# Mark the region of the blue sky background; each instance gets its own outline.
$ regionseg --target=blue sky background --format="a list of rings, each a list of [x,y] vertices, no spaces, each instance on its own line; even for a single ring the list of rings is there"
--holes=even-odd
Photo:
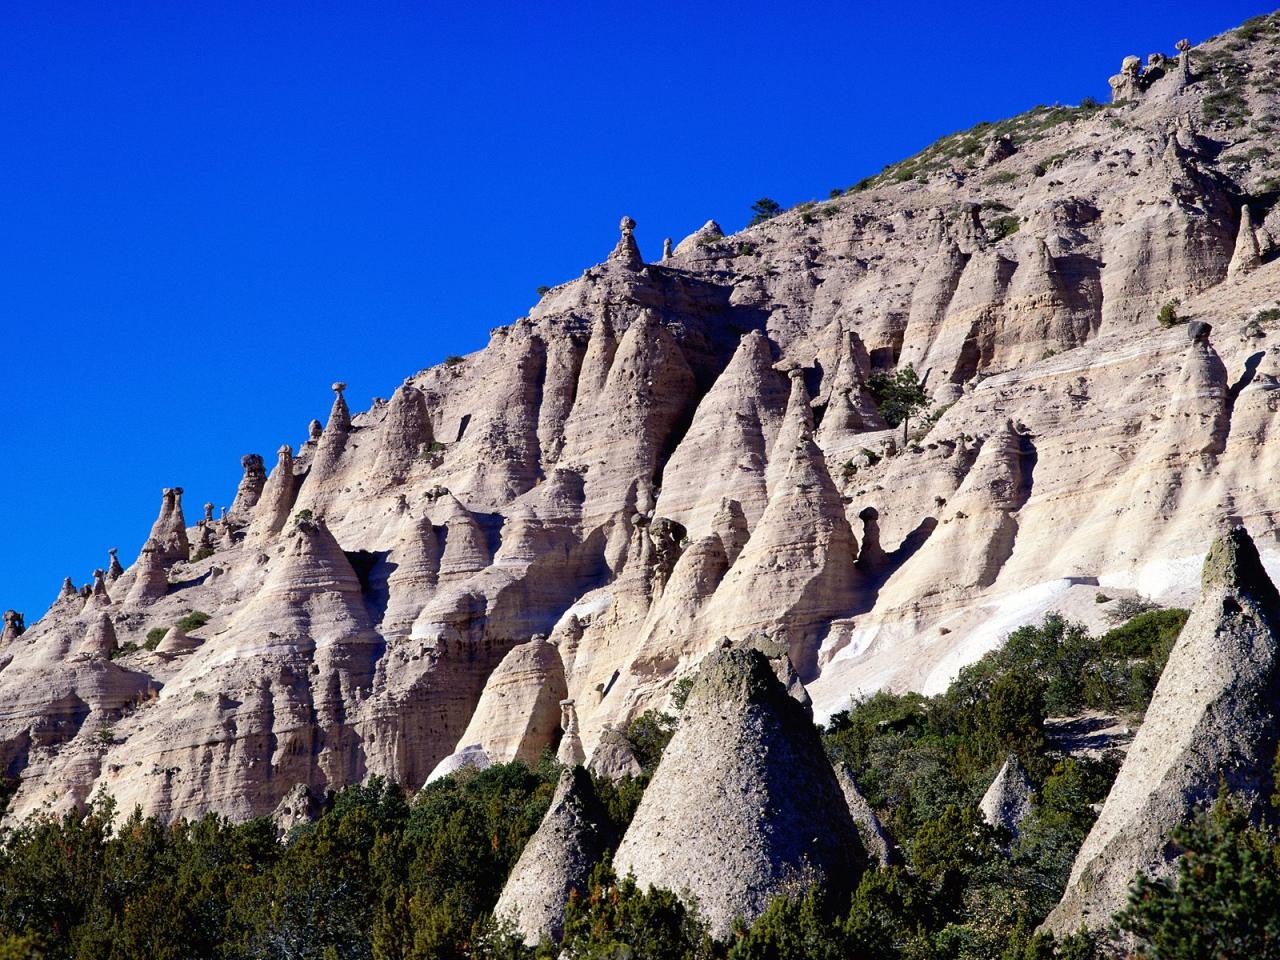
[[[526,313],[539,285],[565,281],[608,254],[622,213],[636,217],[642,251],[656,258],[663,236],[683,237],[712,216],[728,230],[742,227],[761,194],[790,205],[850,184],[947,133],[1040,104],[1102,98],[1124,55],[1171,49],[1182,35],[1197,42],[1269,8],[1265,2],[1058,3],[968,2],[866,3],[384,3],[62,3],[55,0],[5,0],[0,6],[0,329],[4,377],[0,482],[0,605],[40,616],[67,574],[84,583],[112,545],[131,563],[158,509],[162,486],[185,486],[189,520],[206,500],[228,504],[240,475],[239,456],[301,442],[309,418],[326,415],[330,381],[346,379],[353,408],[362,409],[413,371],[484,345],[488,330]]]

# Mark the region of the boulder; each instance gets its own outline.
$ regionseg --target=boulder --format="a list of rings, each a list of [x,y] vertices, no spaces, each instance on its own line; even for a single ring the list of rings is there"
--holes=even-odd
[[[1031,811],[1032,784],[1026,771],[1015,755],[1010,754],[981,799],[979,807],[984,818],[991,826],[1004,829],[1016,840],[1021,824]]]

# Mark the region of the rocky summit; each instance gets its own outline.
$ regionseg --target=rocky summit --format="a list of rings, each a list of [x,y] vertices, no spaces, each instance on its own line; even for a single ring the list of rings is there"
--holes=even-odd
[[[0,649],[0,768],[17,783],[7,816],[82,809],[99,790],[164,822],[211,813],[296,818],[328,793],[378,775],[412,790],[461,770],[554,756],[614,780],[638,776],[643,765],[622,733],[640,715],[690,702],[616,857],[642,883],[683,884],[719,934],[765,910],[769,896],[809,873],[853,884],[867,861],[858,830],[885,864],[900,855],[848,770],[833,770],[812,727],[874,691],[938,693],[1014,629],[1058,610],[1097,625],[1101,596],[1197,607],[1050,926],[1062,933],[1117,909],[1134,870],[1168,870],[1164,844],[1177,819],[1227,781],[1265,792],[1275,743],[1275,596],[1264,570],[1280,562],[1280,339],[1280,155],[1272,153],[1280,109],[1280,30],[1270,17],[1260,27],[1120,64],[1111,103],[1045,107],[954,135],[829,199],[774,212],[729,236],[712,220],[690,236],[646,252],[623,216],[614,248],[472,352],[410,375],[390,396],[354,413],[340,381],[314,399],[329,414],[282,438],[274,460],[247,452],[232,504],[184,505],[180,477],[156,477],[158,513],[141,553],[125,568],[104,544],[102,568],[50,583],[48,610],[5,613]],[[582,773],[566,778],[503,903],[530,939],[562,929],[562,892],[583,886],[607,834]],[[981,808],[1007,841],[1031,809],[1032,780],[1011,757]],[[532,851],[571,849],[571,863],[540,864]],[[721,876],[715,828],[736,837]]]

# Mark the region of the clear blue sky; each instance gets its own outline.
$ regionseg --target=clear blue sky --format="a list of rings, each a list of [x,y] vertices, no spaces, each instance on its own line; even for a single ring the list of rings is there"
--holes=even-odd
[[[710,217],[735,230],[761,194],[789,205],[850,184],[949,132],[1041,104],[1104,97],[1123,56],[1171,49],[1182,35],[1198,41],[1269,8],[1262,2],[1063,3],[967,2],[867,3],[478,3],[104,2],[5,0],[0,14],[0,328],[3,335],[3,466],[0,470],[0,603],[38,617],[68,574],[81,584],[117,545],[127,565],[146,535],[165,485],[185,486],[190,520],[205,500],[228,504],[238,479],[240,454],[301,442],[308,419],[326,415],[331,380],[346,379],[354,409],[390,392],[408,373],[485,344],[488,330],[526,313],[539,285],[562,282],[607,255],[621,214],[635,216],[643,252],[656,258],[663,236],[682,237]]]

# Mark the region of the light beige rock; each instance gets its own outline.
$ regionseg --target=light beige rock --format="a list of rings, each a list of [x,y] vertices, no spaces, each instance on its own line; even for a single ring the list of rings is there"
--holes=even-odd
[[[544,751],[552,747],[560,730],[561,702],[567,695],[563,667],[557,649],[543,637],[539,636],[512,648],[490,675],[466,730],[458,743],[461,748],[479,744],[491,763],[506,763],[518,760],[532,766],[536,764]]]

